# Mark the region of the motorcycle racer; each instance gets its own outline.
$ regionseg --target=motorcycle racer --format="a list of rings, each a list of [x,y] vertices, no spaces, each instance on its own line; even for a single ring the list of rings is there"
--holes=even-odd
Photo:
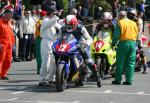
[[[77,16],[72,15],[68,15],[65,19],[64,21],[65,23],[61,28],[60,34],[69,33],[73,35],[79,44],[84,44],[84,49],[88,48],[93,41],[86,29],[83,25],[79,23],[76,17]],[[89,51],[85,50],[87,51],[84,50],[84,51],[81,50],[80,52],[85,62],[89,68],[93,73],[95,76],[96,74],[97,86],[100,87],[101,87],[101,78],[97,70],[96,64],[94,64],[93,60],[91,58]],[[83,49],[83,47],[80,48]]]
[[[104,12],[102,18],[102,19],[98,25],[97,25],[94,33],[93,36],[94,38],[98,33],[100,31],[105,31],[109,32],[111,38],[112,36],[112,34],[114,30],[114,25],[115,27],[116,20],[113,20],[112,15],[110,12]]]

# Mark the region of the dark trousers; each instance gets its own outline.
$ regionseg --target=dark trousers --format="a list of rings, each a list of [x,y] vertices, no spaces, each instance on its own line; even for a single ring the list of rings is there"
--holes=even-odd
[[[28,59],[32,58],[30,57],[32,44],[33,44],[33,38],[34,40],[33,34],[23,34],[23,58]]]
[[[19,38],[19,48],[18,52],[18,56],[21,60],[23,57],[23,38]]]

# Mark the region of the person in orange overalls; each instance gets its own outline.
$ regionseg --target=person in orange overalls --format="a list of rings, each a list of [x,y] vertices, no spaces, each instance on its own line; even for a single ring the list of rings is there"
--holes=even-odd
[[[13,9],[11,8],[7,8],[3,11],[3,15],[0,16],[0,79],[3,80],[8,80],[7,74],[9,70],[11,64],[12,56],[12,52],[13,38],[13,34],[14,36],[12,29],[10,25],[11,25],[11,19],[13,16]]]

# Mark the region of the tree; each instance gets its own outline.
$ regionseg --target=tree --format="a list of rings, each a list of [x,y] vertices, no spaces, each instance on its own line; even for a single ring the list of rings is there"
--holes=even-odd
[[[127,2],[129,7],[134,8],[136,8],[136,0],[128,0]]]

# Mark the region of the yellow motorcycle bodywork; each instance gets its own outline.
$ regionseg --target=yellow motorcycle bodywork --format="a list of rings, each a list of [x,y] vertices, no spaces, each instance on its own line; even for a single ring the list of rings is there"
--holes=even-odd
[[[94,41],[91,46],[90,51],[93,58],[94,60],[96,55],[98,56],[105,55],[106,55],[109,65],[112,66],[116,61],[116,51],[112,49],[110,44],[112,40],[111,39],[111,35],[110,35],[108,36],[107,37],[102,39],[98,38],[98,36],[96,36],[94,37]]]

